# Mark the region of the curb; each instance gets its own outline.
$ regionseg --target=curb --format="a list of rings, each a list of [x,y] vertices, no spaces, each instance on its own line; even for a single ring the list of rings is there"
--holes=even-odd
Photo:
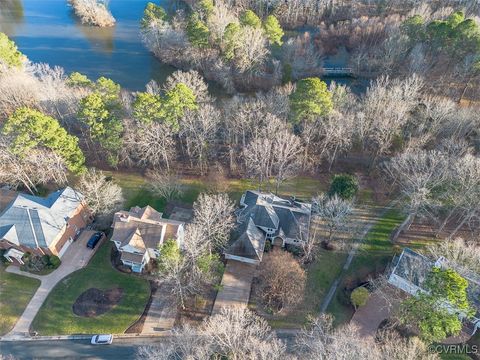
[[[0,338],[0,342],[25,341],[43,341],[66,340],[88,340],[92,338],[95,334],[89,335],[70,335],[48,336],[21,336],[21,335],[9,337]],[[149,334],[143,334],[139,333],[131,334],[113,334],[114,339],[151,338],[170,336],[172,332],[169,330],[165,330],[159,333]]]

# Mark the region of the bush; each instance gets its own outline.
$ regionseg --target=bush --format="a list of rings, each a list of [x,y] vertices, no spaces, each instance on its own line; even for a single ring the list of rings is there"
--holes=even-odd
[[[329,192],[329,196],[336,194],[343,199],[348,200],[352,199],[357,193],[359,188],[357,179],[354,175],[344,174],[333,175],[332,181],[330,185]]]
[[[50,269],[56,269],[60,266],[61,262],[60,258],[58,256],[54,255],[43,255],[42,257],[42,261],[44,265],[45,268]]]
[[[352,304],[357,310],[357,308],[365,305],[369,297],[369,292],[365,287],[361,286],[362,287],[358,287],[352,291],[350,298]]]

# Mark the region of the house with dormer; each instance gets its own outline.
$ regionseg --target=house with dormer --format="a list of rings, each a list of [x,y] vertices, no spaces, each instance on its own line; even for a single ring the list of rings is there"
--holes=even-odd
[[[182,222],[163,218],[162,214],[149,206],[141,208],[139,207],[133,207],[128,211],[120,211],[114,214],[113,229],[113,233],[111,239],[120,253],[120,259],[123,264],[131,268],[133,272],[142,272],[145,267],[150,261],[160,256],[159,247],[166,241],[170,239],[175,239],[180,246],[183,240],[184,232],[184,223]]]
[[[257,264],[261,262],[266,241],[270,241],[274,245],[283,247],[288,244],[298,246],[308,239],[311,216],[311,204],[301,202],[293,198],[286,199],[270,193],[263,193],[258,191],[248,190],[242,196],[240,202],[241,208],[236,211],[239,236],[225,252],[225,258],[234,260]]]

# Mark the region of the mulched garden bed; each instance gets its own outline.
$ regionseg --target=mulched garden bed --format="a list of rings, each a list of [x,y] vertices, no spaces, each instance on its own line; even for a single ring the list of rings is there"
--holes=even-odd
[[[72,306],[72,310],[76,315],[86,317],[94,317],[105,313],[112,309],[121,300],[123,293],[123,288],[115,288],[104,291],[96,288],[90,288],[80,295]]]

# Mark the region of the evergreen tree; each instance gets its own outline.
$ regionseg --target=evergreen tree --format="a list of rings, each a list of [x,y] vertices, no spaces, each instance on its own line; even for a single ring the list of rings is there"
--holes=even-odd
[[[280,24],[275,16],[271,15],[269,15],[266,19],[263,25],[263,26],[265,33],[269,40],[270,44],[275,44],[279,46],[283,45],[282,38],[284,35],[283,29],[281,28]]]
[[[16,110],[6,121],[2,130],[3,134],[8,135],[13,137],[12,150],[20,156],[24,156],[32,149],[38,147],[43,147],[51,150],[61,157],[69,170],[75,173],[80,173],[84,171],[85,158],[81,150],[78,145],[78,138],[67,133],[57,120],[36,110],[25,107]]]

